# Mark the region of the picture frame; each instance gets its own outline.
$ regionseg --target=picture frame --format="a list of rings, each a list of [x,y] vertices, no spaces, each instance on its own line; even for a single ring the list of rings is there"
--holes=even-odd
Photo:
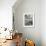
[[[24,27],[34,27],[34,13],[28,12],[30,13],[26,12],[28,13],[24,13],[23,16],[23,23]]]

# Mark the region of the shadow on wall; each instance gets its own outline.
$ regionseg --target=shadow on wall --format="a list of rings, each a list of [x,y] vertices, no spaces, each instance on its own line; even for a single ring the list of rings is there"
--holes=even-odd
[[[27,35],[29,36],[26,36],[23,38],[33,40],[36,46],[41,46],[41,38],[36,38],[34,37],[30,34]]]
[[[19,31],[17,32],[22,32],[23,34],[24,39],[27,39],[25,38],[29,39],[33,39],[35,42],[36,46],[41,46],[41,41],[40,34],[37,35],[37,32],[40,33],[40,28],[39,30],[40,24],[39,19],[40,15],[40,11],[41,7],[39,6],[41,6],[40,2],[41,4],[40,0],[35,1],[37,0],[24,0],[24,1],[19,4],[18,6],[18,3],[16,8],[15,5],[16,7],[15,3],[13,9],[14,14],[15,18],[14,16],[15,20],[14,22],[15,26],[15,28]],[[34,11],[35,15],[35,28],[31,28],[27,27],[28,28],[24,27],[23,26],[23,14],[29,12],[33,13]],[[36,31],[36,35],[34,34]],[[28,37],[27,35],[28,32]],[[27,33],[26,34],[26,32],[27,32]]]

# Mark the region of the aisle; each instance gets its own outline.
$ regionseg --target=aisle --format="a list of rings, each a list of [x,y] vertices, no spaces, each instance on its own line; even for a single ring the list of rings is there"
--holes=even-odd
[[[5,40],[7,41],[1,44],[3,45],[0,45],[1,46],[16,46],[15,43],[15,39],[13,40]]]

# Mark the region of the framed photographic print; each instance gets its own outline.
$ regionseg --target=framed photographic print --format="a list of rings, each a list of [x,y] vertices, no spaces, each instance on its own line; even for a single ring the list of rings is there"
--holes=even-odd
[[[24,13],[23,18],[24,22],[23,20],[24,24],[23,22],[24,26],[25,27],[34,27],[34,13]]]

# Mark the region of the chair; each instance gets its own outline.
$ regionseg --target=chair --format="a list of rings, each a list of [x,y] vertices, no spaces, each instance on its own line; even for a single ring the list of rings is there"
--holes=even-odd
[[[25,46],[35,46],[35,43],[31,40],[26,40],[25,42]]]
[[[21,46],[22,44],[22,33],[15,33],[15,38],[16,46]]]

